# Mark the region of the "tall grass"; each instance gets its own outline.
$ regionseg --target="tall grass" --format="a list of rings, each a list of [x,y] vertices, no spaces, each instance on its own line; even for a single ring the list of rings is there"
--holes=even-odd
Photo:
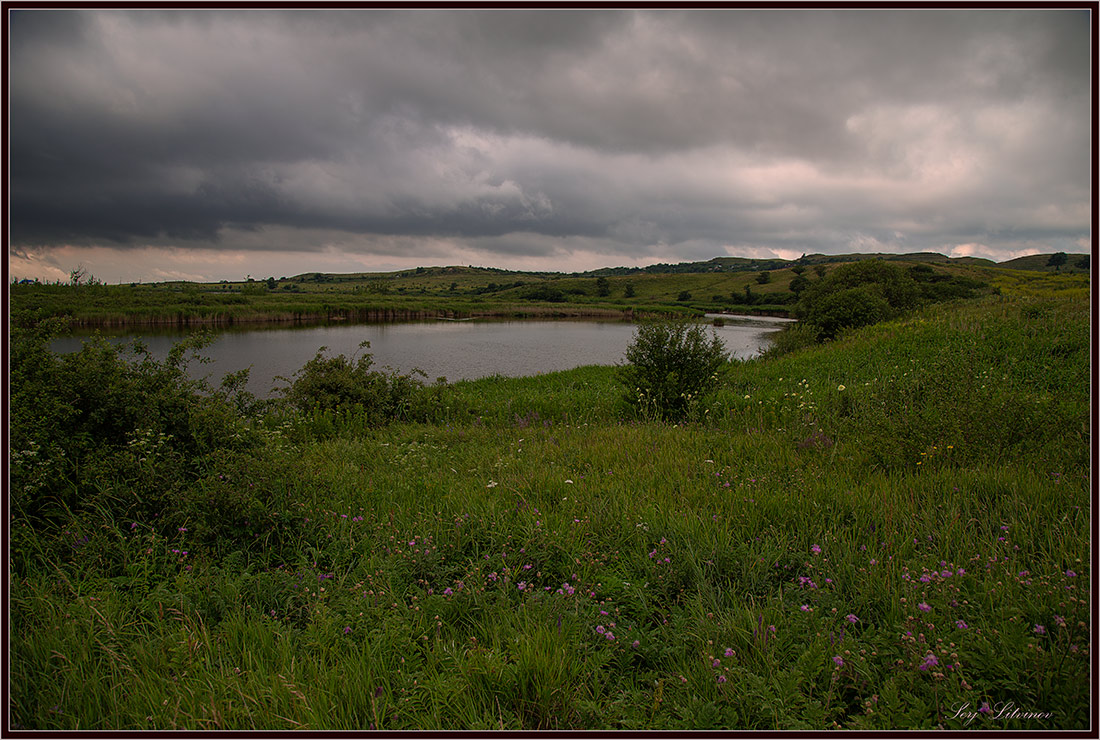
[[[264,446],[214,457],[184,487],[172,526],[82,508],[52,525],[17,518],[12,524],[11,720],[22,729],[375,729],[952,729],[1043,730],[1088,729],[1091,668],[1088,305],[1081,300],[991,298],[860,330],[829,344],[735,365],[730,383],[678,425],[639,420],[624,405],[611,368],[591,367],[530,378],[469,381],[441,389],[435,421],[369,428],[333,414],[318,437],[318,418],[273,417],[263,429]],[[244,491],[251,502],[230,536],[217,532],[210,512]],[[101,482],[124,496],[131,480]]]

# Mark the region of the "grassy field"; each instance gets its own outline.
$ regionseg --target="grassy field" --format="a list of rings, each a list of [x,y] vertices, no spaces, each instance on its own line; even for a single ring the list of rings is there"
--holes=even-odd
[[[135,436],[114,463],[72,483],[53,505],[32,514],[15,499],[11,524],[11,728],[59,730],[246,729],[978,729],[1042,731],[1089,728],[1091,647],[1089,302],[1073,290],[1006,294],[933,308],[789,354],[733,364],[726,383],[678,425],[640,418],[625,405],[613,368],[592,367],[528,378],[494,378],[433,388],[432,421],[367,428],[354,415],[269,409],[239,419],[249,445],[213,449],[181,463],[166,439]],[[13,450],[15,480],[33,480],[34,454]],[[631,276],[640,299],[653,300],[641,276]]]
[[[109,285],[90,283],[80,285],[12,284],[12,303],[35,317],[70,316],[76,325],[97,326],[148,324],[238,323],[254,321],[385,320],[446,316],[613,316],[727,311],[787,315],[797,297],[791,290],[796,264],[778,260],[760,263],[784,265],[767,271],[768,282],[759,282],[762,270],[752,270],[746,260],[730,265],[718,259],[709,271],[602,275],[607,285],[602,296],[598,276],[517,272],[475,267],[436,267],[396,272],[337,275],[314,274],[240,282]],[[1019,292],[1041,295],[1052,289],[1088,292],[1088,274],[1065,275],[971,264],[965,261],[926,261],[915,255],[911,261],[895,256],[889,262],[909,267],[931,265],[941,278],[967,278],[1008,294]],[[802,265],[806,280],[819,280],[844,262]],[[537,289],[550,292],[541,298],[531,292]]]

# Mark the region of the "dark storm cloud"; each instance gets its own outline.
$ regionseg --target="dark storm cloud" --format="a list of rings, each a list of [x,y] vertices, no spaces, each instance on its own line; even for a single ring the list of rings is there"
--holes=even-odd
[[[1071,242],[1088,234],[1090,103],[1088,13],[1062,10],[427,10],[249,10],[15,11],[10,18],[11,241],[18,247],[58,244],[169,244],[248,249],[256,242],[228,237],[275,227],[300,231],[271,248],[309,251],[317,233],[347,234],[348,250],[380,248],[382,237],[441,237],[500,255],[552,255],[565,248],[563,239],[610,258],[678,253],[688,259],[722,253],[723,245],[803,251],[845,251],[858,244],[908,250],[966,243]]]

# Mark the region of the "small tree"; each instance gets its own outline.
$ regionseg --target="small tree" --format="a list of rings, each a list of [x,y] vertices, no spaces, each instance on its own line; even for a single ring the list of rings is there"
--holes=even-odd
[[[683,289],[679,294],[676,301],[683,302],[688,301],[692,299],[692,294],[688,291]]]
[[[682,418],[704,396],[717,388],[728,359],[724,344],[712,331],[709,340],[703,325],[691,320],[677,319],[644,324],[639,326],[625,356],[627,364],[619,367],[618,378],[626,387],[625,400],[636,408],[661,418],[672,419]]]
[[[624,297],[631,298],[635,297],[635,291],[634,287],[632,283],[627,283],[625,287]]]
[[[596,283],[597,295],[601,297],[606,297],[610,295],[610,284],[606,277],[600,277],[596,278]]]
[[[769,283],[771,280],[771,275],[769,271],[762,271],[757,274],[756,282],[761,285]]]
[[[1054,266],[1059,273],[1060,271],[1060,267],[1066,263],[1068,258],[1065,252],[1058,252],[1050,256],[1047,262],[1047,266]]]

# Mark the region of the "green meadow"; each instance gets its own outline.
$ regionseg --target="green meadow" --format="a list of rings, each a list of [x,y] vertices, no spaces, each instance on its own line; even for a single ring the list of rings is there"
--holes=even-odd
[[[971,729],[1036,731],[1089,729],[1091,700],[1090,361],[1088,278],[1040,274],[1041,285],[1005,270],[998,294],[934,304],[817,344],[793,342],[756,359],[727,364],[721,384],[673,422],[637,411],[615,368],[594,366],[526,378],[495,378],[419,387],[382,423],[361,407],[307,410],[251,398],[234,387],[198,388],[180,369],[189,347],[162,363],[93,343],[69,360],[48,353],[49,321],[26,320],[12,330],[10,549],[10,713],[12,729],[97,730]],[[614,276],[609,304],[629,278],[639,302],[671,304],[681,291],[733,294],[753,275],[684,275],[659,288],[644,276]]]

